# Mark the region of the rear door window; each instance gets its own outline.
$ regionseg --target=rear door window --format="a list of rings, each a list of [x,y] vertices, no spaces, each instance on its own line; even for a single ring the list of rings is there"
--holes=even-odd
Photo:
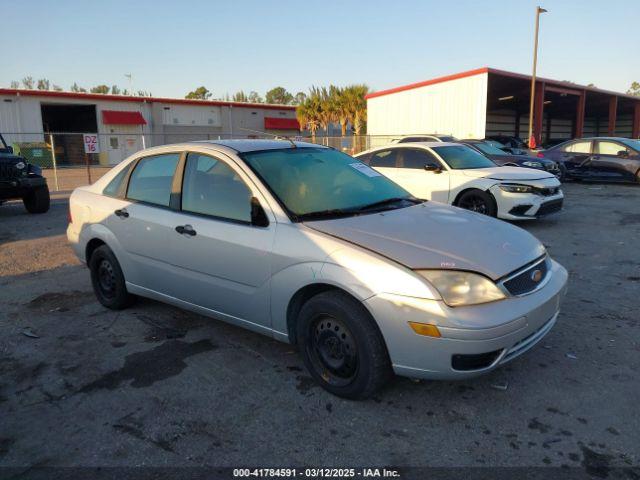
[[[130,177],[127,193],[128,199],[140,201],[161,206],[170,206],[171,187],[175,171],[180,157],[180,153],[169,153],[142,158],[137,164]]]
[[[565,152],[587,154],[591,153],[591,141],[577,141],[565,146],[562,150]]]
[[[369,163],[371,167],[386,168],[396,168],[397,150],[384,150],[372,154]]]

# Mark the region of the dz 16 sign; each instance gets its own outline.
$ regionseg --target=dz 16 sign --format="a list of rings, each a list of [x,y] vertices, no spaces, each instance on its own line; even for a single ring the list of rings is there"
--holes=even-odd
[[[93,153],[100,153],[100,148],[97,134],[83,134],[84,151],[88,154]]]

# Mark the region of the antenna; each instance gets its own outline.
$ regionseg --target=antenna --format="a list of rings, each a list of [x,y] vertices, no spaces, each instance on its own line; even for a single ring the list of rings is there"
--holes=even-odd
[[[245,131],[249,132],[256,133],[267,136],[271,136],[275,138],[276,139],[284,139],[290,142],[292,146],[292,148],[297,148],[297,146],[293,140],[289,137],[287,136],[274,134],[266,132],[255,130],[245,128],[241,128],[239,129]]]

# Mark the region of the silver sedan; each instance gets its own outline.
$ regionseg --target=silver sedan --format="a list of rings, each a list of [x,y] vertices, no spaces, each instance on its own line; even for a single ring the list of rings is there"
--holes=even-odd
[[[231,140],[177,144],[143,150],[116,167],[93,185],[76,189],[71,196],[68,238],[78,257],[89,265],[95,295],[104,306],[114,309],[126,308],[138,295],[151,298],[247,328],[298,346],[304,362],[313,378],[328,391],[347,398],[366,398],[384,384],[393,374],[430,379],[458,379],[485,373],[517,357],[537,343],[555,324],[567,281],[567,271],[549,257],[540,241],[518,227],[475,213],[418,199],[367,165],[336,150],[305,143],[270,140]]]

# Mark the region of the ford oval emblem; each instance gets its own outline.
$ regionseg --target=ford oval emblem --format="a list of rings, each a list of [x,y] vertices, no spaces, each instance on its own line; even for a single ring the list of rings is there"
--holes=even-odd
[[[541,281],[543,276],[543,274],[541,270],[537,269],[531,273],[530,277],[532,281],[536,282],[536,283]]]

